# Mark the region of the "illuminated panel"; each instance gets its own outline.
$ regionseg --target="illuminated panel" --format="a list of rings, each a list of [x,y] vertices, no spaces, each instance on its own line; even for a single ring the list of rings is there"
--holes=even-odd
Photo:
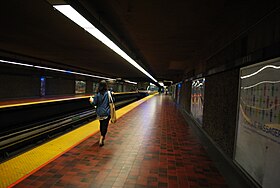
[[[239,109],[235,146],[235,153],[234,160],[262,187],[278,187],[280,183],[280,170],[279,166],[280,162],[280,100],[280,58],[271,60],[245,67],[240,70],[240,78]]]
[[[131,58],[122,50],[114,43],[100,31],[87,20],[81,15],[73,8],[69,5],[55,5],[54,7],[63,14],[75,23],[81,27],[97,39],[103,43],[108,47],[118,54],[127,61],[143,73],[154,81],[156,82],[158,81],[154,78],[146,71]]]

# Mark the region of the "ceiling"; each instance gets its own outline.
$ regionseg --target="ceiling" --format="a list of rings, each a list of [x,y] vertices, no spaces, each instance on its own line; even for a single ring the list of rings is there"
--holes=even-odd
[[[105,33],[154,77],[159,81],[165,80],[180,81],[185,73],[191,71],[198,73],[205,71],[205,62],[212,56],[247,30],[269,12],[275,8],[276,1],[269,1],[257,2],[253,1],[201,0],[179,0],[175,1],[159,0],[68,0],[67,2],[97,27]],[[23,56],[31,57],[37,60],[37,63],[62,68],[111,77],[128,79],[132,81],[150,81],[150,79],[81,28],[53,8],[51,4],[60,4],[65,2],[61,0],[24,0],[11,0],[1,2],[0,13],[0,51]]]

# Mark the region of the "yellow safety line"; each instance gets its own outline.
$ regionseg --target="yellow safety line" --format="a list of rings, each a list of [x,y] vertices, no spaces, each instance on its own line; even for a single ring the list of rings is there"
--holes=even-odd
[[[44,166],[49,163],[80,143],[85,140],[99,131],[99,121],[95,120],[66,134],[59,137],[35,148],[20,155],[0,164],[0,188],[11,187],[24,179]],[[117,118],[119,118],[139,105],[155,95],[151,95],[144,98],[116,111]]]
[[[0,107],[1,108],[13,107],[22,106],[31,105],[44,103],[55,102],[61,101],[72,100],[76,99],[87,98],[91,96],[89,94],[88,96],[74,97],[69,98],[57,99],[49,99],[48,101],[48,99],[40,101],[30,102],[20,103],[16,104],[2,105]]]
[[[58,99],[48,99],[40,101],[28,102],[13,104],[4,105],[0,105],[0,108],[4,108],[13,107],[22,106],[31,105],[44,103],[55,102],[68,100],[79,99],[83,98],[87,98],[91,96],[95,96],[93,95],[87,95],[83,96],[79,96],[66,98]],[[136,92],[124,92],[120,93],[114,93],[117,94],[127,94],[138,93]]]

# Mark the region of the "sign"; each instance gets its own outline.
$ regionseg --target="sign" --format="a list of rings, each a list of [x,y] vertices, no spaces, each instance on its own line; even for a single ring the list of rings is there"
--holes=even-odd
[[[238,120],[238,127],[236,139],[235,156],[235,161],[259,184],[263,187],[279,187],[280,183],[280,103],[280,58],[272,60],[246,67],[241,69],[240,74],[239,115]]]

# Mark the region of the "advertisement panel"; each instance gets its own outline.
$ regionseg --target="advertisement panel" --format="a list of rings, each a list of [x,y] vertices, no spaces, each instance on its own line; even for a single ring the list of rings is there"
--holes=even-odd
[[[86,82],[84,81],[75,81],[75,94],[84,94],[86,91]]]
[[[93,82],[93,94],[96,94],[98,90],[98,86],[99,84],[95,82]]]
[[[280,183],[280,125],[280,105],[279,101],[280,97],[280,58],[257,64],[240,69],[240,82],[239,105],[238,125],[237,129],[235,150],[235,154],[234,158],[238,165],[248,173],[257,183],[263,187],[279,187]]]
[[[203,113],[204,97],[205,79],[206,78],[200,78],[202,79],[193,80],[192,82],[192,86],[191,103],[191,112],[195,119],[202,125]]]
[[[176,86],[176,103],[179,104],[180,100],[180,93],[182,85],[182,83],[178,83]]]
[[[46,95],[46,78],[45,77],[41,77],[40,80],[40,94],[42,97]]]

